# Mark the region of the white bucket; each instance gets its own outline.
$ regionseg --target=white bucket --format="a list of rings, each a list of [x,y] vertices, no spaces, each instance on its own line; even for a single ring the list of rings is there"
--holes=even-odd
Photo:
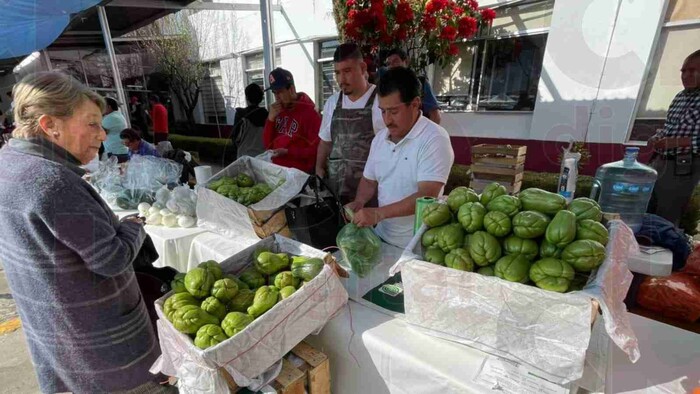
[[[194,168],[195,176],[197,184],[203,184],[209,180],[212,176],[212,170],[211,166],[198,166]]]

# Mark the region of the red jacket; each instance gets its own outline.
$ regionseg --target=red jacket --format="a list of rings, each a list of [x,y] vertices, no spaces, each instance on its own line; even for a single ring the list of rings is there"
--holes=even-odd
[[[321,122],[321,117],[315,109],[313,101],[304,93],[300,92],[296,103],[290,109],[284,108],[273,122],[266,120],[263,135],[263,142],[267,150],[282,148],[288,149],[287,155],[272,158],[273,163],[283,166],[295,168],[310,173],[314,171],[319,140],[318,134]]]
[[[155,103],[152,108],[152,113],[151,115],[153,123],[153,129],[154,133],[168,133],[168,116],[166,107],[160,103]]]

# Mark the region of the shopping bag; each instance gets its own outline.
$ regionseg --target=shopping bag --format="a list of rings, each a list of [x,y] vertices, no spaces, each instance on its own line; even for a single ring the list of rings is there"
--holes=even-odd
[[[337,198],[330,190],[321,178],[317,176],[310,176],[301,194],[286,205],[285,211],[288,227],[297,241],[310,245],[318,249],[323,249],[335,245],[337,235],[344,223],[341,213],[341,205]]]

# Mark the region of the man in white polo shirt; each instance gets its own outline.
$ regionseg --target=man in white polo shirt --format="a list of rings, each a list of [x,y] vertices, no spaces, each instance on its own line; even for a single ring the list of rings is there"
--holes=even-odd
[[[376,226],[375,231],[386,242],[399,247],[406,247],[412,237],[416,198],[425,196],[438,197],[442,192],[454,160],[454,154],[448,134],[443,128],[421,115],[420,83],[414,72],[404,67],[397,67],[386,72],[380,81],[378,88],[379,105],[387,128],[379,132],[372,141],[369,157],[354,201],[346,205],[355,212],[353,222],[360,226]],[[378,208],[364,207],[376,194],[378,198]]]

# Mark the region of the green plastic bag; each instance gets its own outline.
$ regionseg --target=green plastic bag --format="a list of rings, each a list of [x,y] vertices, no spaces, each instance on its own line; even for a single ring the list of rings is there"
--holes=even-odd
[[[344,260],[349,263],[352,270],[361,278],[366,276],[381,260],[381,241],[371,228],[367,227],[361,228],[352,223],[348,223],[341,229],[336,238],[336,242],[342,253]]]

